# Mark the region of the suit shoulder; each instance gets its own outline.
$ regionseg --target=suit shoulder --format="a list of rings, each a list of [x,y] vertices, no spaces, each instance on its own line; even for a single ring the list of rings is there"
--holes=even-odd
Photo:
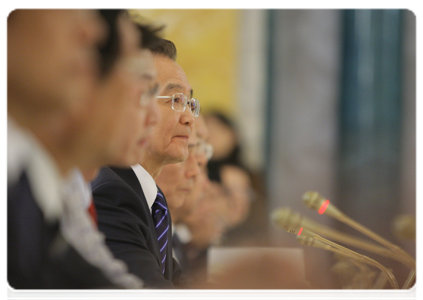
[[[122,178],[119,177],[112,169],[108,167],[103,167],[99,172],[98,176],[91,182],[91,186],[93,190],[99,186],[105,183],[114,182],[123,182]]]

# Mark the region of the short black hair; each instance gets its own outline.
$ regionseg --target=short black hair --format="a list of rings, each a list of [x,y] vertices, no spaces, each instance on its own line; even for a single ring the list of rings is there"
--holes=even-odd
[[[147,48],[153,52],[153,54],[158,54],[163,55],[173,60],[174,61],[176,61],[177,56],[177,52],[175,44],[171,41],[166,39],[161,38],[159,42],[159,43]]]
[[[98,11],[104,20],[108,30],[108,36],[100,46],[99,48],[100,60],[100,74],[103,76],[107,75],[116,61],[120,52],[120,40],[118,31],[117,26],[117,21],[120,14],[124,13],[124,10],[120,9],[106,9]]]
[[[144,49],[148,49],[150,50],[155,47],[156,47],[161,44],[163,39],[160,36],[161,33],[164,27],[164,26],[158,27],[154,27],[154,26],[149,24],[145,24],[135,23],[135,25],[138,29],[141,34],[141,41],[140,47]]]

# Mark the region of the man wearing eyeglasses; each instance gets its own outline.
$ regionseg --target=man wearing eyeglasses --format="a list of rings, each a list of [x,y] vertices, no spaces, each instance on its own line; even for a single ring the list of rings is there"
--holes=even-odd
[[[200,107],[198,100],[192,98],[192,89],[182,68],[175,62],[176,56],[176,49],[172,42],[164,40],[162,44],[151,49],[154,55],[154,61],[157,72],[157,81],[160,86],[157,100],[159,111],[159,120],[153,128],[149,139],[146,143],[138,164],[125,169],[119,168],[103,168],[92,185],[94,200],[97,211],[99,228],[105,235],[107,244],[116,257],[126,262],[130,272],[142,278],[147,287],[158,288],[170,288],[181,282],[181,269],[172,256],[172,223],[170,214],[164,194],[156,184],[156,179],[165,165],[186,161],[189,154],[188,141],[192,133],[194,120],[198,116]]]
[[[190,263],[188,257],[187,250],[185,246],[186,236],[183,227],[182,232],[178,232],[181,224],[177,224],[182,222],[185,215],[190,213],[194,208],[201,195],[207,187],[208,183],[207,170],[206,168],[208,160],[212,157],[212,146],[205,141],[208,135],[208,131],[205,125],[204,119],[201,115],[195,121],[193,134],[190,138],[189,143],[189,158],[184,162],[165,166],[156,181],[166,195],[170,210],[174,227],[172,238],[174,256],[180,265],[184,274],[187,279],[187,283],[192,282],[193,279],[190,273]]]

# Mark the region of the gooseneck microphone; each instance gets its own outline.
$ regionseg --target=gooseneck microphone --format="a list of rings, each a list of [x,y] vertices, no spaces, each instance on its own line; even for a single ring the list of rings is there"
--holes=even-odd
[[[316,233],[324,237],[329,238],[338,242],[355,247],[386,257],[402,262],[410,268],[414,266],[406,259],[402,256],[398,255],[390,250],[349,235],[324,226],[305,217],[298,213],[294,212],[288,207],[276,209],[273,211],[271,217],[274,224],[286,230],[289,228],[289,224],[295,224],[295,227],[311,230]]]
[[[310,245],[315,245],[318,247],[331,251],[340,253],[344,255],[358,259],[361,261],[374,266],[378,268],[385,273],[391,285],[394,289],[398,289],[398,284],[393,274],[382,265],[376,261],[342,246],[323,238],[312,232],[303,228],[301,225],[301,219],[297,213],[283,223],[282,226],[288,233],[296,234],[310,239],[304,241]],[[272,214],[272,220],[274,224],[280,227],[280,219],[278,216],[278,212]],[[314,238],[322,243],[317,242],[315,243]],[[323,246],[321,243],[327,244]],[[331,249],[334,248],[335,250]]]
[[[387,269],[383,265],[376,261],[366,256],[353,251],[347,248],[330,241],[319,236],[307,230],[303,230],[297,238],[301,244],[308,246],[320,248],[329,251],[337,253],[357,260],[367,264],[372,265],[380,269],[386,276],[392,287],[392,288],[397,289],[399,288],[397,281],[392,272]]]
[[[420,273],[420,265],[406,252],[399,247],[391,243],[367,228],[352,219],[348,217],[339,210],[326,199],[316,192],[308,192],[304,194],[303,199],[306,205],[310,208],[316,210],[320,214],[324,214],[328,215],[366,235],[396,253],[402,256],[411,263],[413,267],[396,300],[403,300],[411,297],[415,288],[414,286]]]
[[[411,271],[403,287],[404,288],[409,288],[415,277],[416,265],[415,260],[403,250],[398,246],[393,244],[388,241],[347,216],[338,209],[333,205],[332,205],[328,199],[326,199],[316,192],[308,191],[303,196],[304,203],[310,208],[314,210],[318,211],[319,214],[325,214],[338,220],[339,221],[344,223],[360,232],[376,241],[389,249],[394,253],[402,257],[402,259],[407,261],[407,266],[411,268]]]

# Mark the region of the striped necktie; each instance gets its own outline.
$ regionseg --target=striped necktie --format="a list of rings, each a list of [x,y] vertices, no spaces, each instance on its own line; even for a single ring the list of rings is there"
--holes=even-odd
[[[155,228],[157,234],[160,251],[160,255],[162,268],[162,272],[165,273],[165,268],[166,252],[168,241],[168,237],[167,233],[169,229],[168,209],[163,195],[159,191],[156,198],[156,199],[152,207],[152,212]]]

